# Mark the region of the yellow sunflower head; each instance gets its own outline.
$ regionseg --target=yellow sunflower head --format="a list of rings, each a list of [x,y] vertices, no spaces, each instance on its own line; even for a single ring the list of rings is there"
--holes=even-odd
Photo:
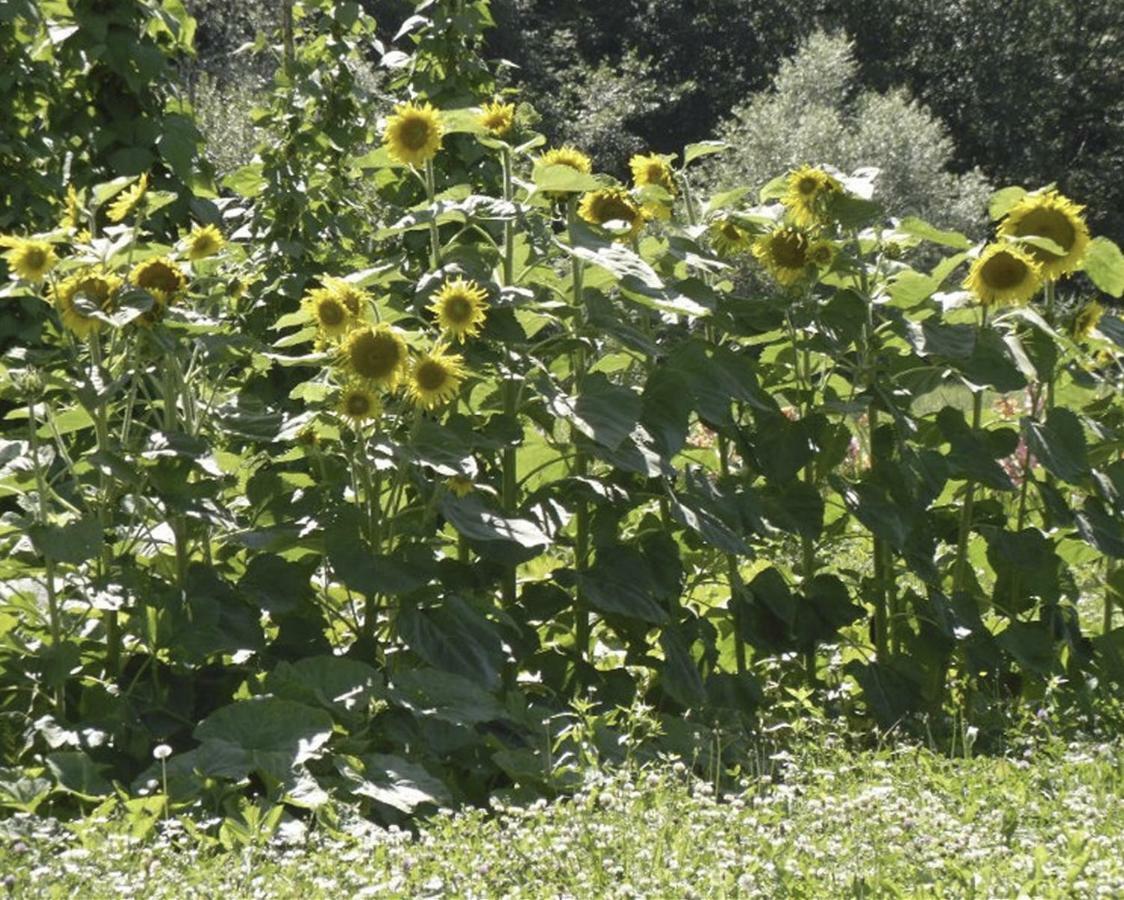
[[[463,342],[466,337],[476,337],[485,320],[488,294],[476,281],[459,277],[445,283],[434,295],[429,308],[435,315],[439,326],[456,341]]]
[[[141,323],[148,324],[160,320],[168,305],[181,293],[186,289],[187,281],[185,274],[170,258],[163,257],[146,260],[135,266],[129,278],[134,285],[148,292],[155,301],[154,306],[140,318]]]
[[[217,227],[212,224],[204,226],[196,226],[186,238],[186,253],[188,258],[193,261],[211,257],[221,251],[225,244],[225,240]]]
[[[474,491],[475,486],[471,478],[463,475],[456,475],[446,480],[446,485],[450,493],[459,498],[466,496]]]
[[[843,191],[842,184],[828,173],[819,168],[805,165],[789,173],[786,180],[786,191],[782,200],[795,224],[802,227],[809,227],[819,224],[825,224],[829,219],[827,207],[831,197]]]
[[[592,173],[592,161],[590,157],[568,144],[561,147],[548,150],[536,160],[539,166],[548,166],[555,165],[568,167],[582,174],[588,175]]]
[[[311,289],[302,300],[302,305],[307,315],[316,322],[320,336],[331,339],[340,338],[349,332],[355,320],[347,305],[338,293],[327,287]]]
[[[834,262],[837,250],[835,244],[830,241],[824,240],[819,240],[811,244],[808,251],[808,258],[811,263],[821,269],[828,269]]]
[[[409,393],[415,403],[427,409],[434,409],[455,397],[465,376],[462,356],[448,353],[439,346],[430,352],[422,355],[416,360],[410,372]]]
[[[66,198],[60,223],[60,227],[65,230],[77,230],[82,223],[83,213],[81,201],[78,192],[72,183],[67,186]]]
[[[629,162],[635,186],[640,187],[654,185],[661,187],[670,194],[675,195],[676,191],[674,176],[670,163],[671,157],[658,154],[633,155]]]
[[[356,424],[375,418],[382,409],[378,395],[368,387],[361,383],[355,383],[345,386],[340,393],[338,407],[339,413]]]
[[[351,330],[343,341],[341,349],[341,365],[355,380],[394,391],[408,365],[408,349],[401,335],[389,325],[381,324],[373,326],[365,326]]]
[[[121,279],[98,268],[87,268],[71,276],[58,284],[53,292],[54,303],[62,321],[63,326],[80,338],[84,338],[102,329],[106,323],[92,315],[95,310],[105,313],[112,313],[115,303],[116,295],[122,284]]]
[[[8,248],[4,255],[10,269],[20,278],[28,282],[37,283],[42,281],[58,261],[53,245],[44,240],[24,238],[8,238],[3,244]]]
[[[806,234],[799,229],[788,227],[781,227],[761,236],[754,243],[753,253],[759,261],[779,283],[786,286],[794,284],[804,276],[810,261],[810,245]]]
[[[144,197],[148,186],[148,174],[142,174],[134,184],[119,193],[107,210],[107,216],[113,223],[118,223],[124,220],[140,203]]]
[[[620,188],[605,188],[585,193],[578,208],[579,215],[586,221],[599,226],[604,226],[611,222],[622,222],[628,226],[628,231],[618,236],[622,239],[634,237],[642,230],[646,217],[645,213],[633,200],[628,191]]]
[[[1098,302],[1094,300],[1085,305],[1076,315],[1073,324],[1073,333],[1075,338],[1079,340],[1087,340],[1097,328],[1106,309]]]
[[[1044,238],[1056,244],[1060,252],[1028,242],[1023,243],[1023,248],[1040,264],[1043,278],[1052,280],[1074,271],[1080,266],[1090,241],[1090,233],[1082,214],[1084,208],[1055,191],[1050,191],[1027,194],[1008,212],[998,230],[1000,236],[1010,238]]]
[[[1022,304],[1029,300],[1039,289],[1042,283],[1041,267],[1029,253],[1009,242],[990,244],[973,263],[965,280],[964,285],[982,305]]]
[[[496,100],[483,106],[478,122],[495,136],[503,136],[513,127],[516,109],[514,104],[505,104]]]
[[[365,290],[341,278],[330,276],[323,276],[322,281],[324,288],[333,293],[344,306],[352,318],[360,320],[366,317],[368,310],[369,296]]]
[[[715,249],[720,255],[728,257],[751,251],[754,243],[753,236],[749,231],[738,224],[734,219],[727,217],[716,219],[709,227],[709,233],[710,239]]]
[[[420,105],[411,102],[397,106],[393,115],[388,118],[384,133],[384,141],[392,158],[406,165],[423,165],[434,157],[441,147],[443,128],[439,112],[428,103]]]

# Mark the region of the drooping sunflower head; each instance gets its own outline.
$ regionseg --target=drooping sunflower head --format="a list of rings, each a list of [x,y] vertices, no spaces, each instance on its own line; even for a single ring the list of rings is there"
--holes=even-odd
[[[57,263],[58,259],[52,244],[43,240],[27,238],[11,238],[4,241],[4,246],[9,247],[4,255],[9,267],[19,278],[32,283],[40,283]]]
[[[740,225],[733,219],[729,217],[724,217],[714,221],[710,226],[709,231],[711,241],[715,249],[720,255],[728,257],[752,251],[754,241],[752,233]]]
[[[635,186],[640,187],[651,185],[659,186],[673,195],[677,192],[673,173],[670,163],[670,157],[654,153],[634,155],[629,162]]]
[[[340,392],[338,406],[339,413],[356,424],[375,418],[382,409],[378,395],[363,383],[354,383],[346,386]]]
[[[341,278],[326,275],[322,280],[323,286],[337,297],[354,319],[360,320],[364,318],[368,311],[369,296],[365,290]]]
[[[204,226],[195,226],[186,239],[186,254],[189,259],[194,261],[214,256],[225,246],[225,240],[217,227],[212,224]]]
[[[829,220],[828,205],[832,196],[842,192],[842,184],[830,174],[819,168],[805,165],[789,173],[786,180],[786,191],[782,200],[795,224],[802,227],[809,227],[819,224],[824,224]]]
[[[401,335],[388,324],[355,328],[349,332],[341,347],[341,364],[354,379],[393,391],[401,379],[408,365],[408,349]]]
[[[1042,274],[1040,265],[1029,253],[1008,241],[989,245],[972,264],[964,285],[982,305],[1022,304],[1029,300],[1039,289],[1042,283]]]
[[[326,286],[310,290],[302,300],[302,305],[306,313],[316,324],[321,337],[332,339],[340,338],[349,332],[356,320],[341,297],[334,291]]]
[[[1040,238],[1053,242],[1057,250],[1028,241],[1023,243],[1024,249],[1040,264],[1043,278],[1055,279],[1074,271],[1080,266],[1090,242],[1090,233],[1082,214],[1084,208],[1054,190],[1027,194],[1008,212],[998,230],[1000,236],[1010,238]]]
[[[628,226],[628,230],[618,237],[622,239],[636,237],[643,227],[646,216],[644,212],[633,200],[628,191],[620,188],[604,188],[584,193],[578,209],[579,215],[586,221],[599,226],[605,226],[613,222],[620,222]]]
[[[434,157],[441,147],[443,128],[439,112],[428,102],[421,105],[412,102],[396,106],[394,114],[388,118],[384,133],[384,142],[392,158],[406,165],[423,165]]]
[[[435,315],[438,325],[449,335],[458,342],[463,342],[466,337],[476,337],[486,318],[487,293],[477,282],[459,277],[445,283],[434,295],[429,308]]]
[[[146,193],[148,185],[148,174],[143,174],[130,187],[120,192],[109,207],[107,211],[108,218],[116,224],[122,221],[140,204]]]
[[[548,150],[536,160],[539,166],[548,166],[555,165],[568,167],[582,174],[588,175],[592,173],[592,160],[588,156],[572,146],[566,145]]]
[[[1079,340],[1087,340],[1097,328],[1105,312],[1105,308],[1098,302],[1094,300],[1087,304],[1076,314],[1073,324],[1073,336]]]
[[[799,229],[788,227],[781,227],[761,236],[756,240],[753,250],[754,254],[759,261],[779,283],[786,286],[794,284],[805,275],[810,261],[810,244],[806,234]]]
[[[514,104],[504,104],[497,99],[484,105],[479,118],[479,124],[496,136],[503,136],[513,127],[516,109]]]
[[[409,393],[414,402],[426,409],[434,409],[455,397],[466,374],[461,355],[447,353],[442,347],[438,346],[430,352],[422,355],[416,360],[410,372]]]
[[[176,263],[166,257],[146,260],[135,266],[129,278],[133,284],[149,293],[155,301],[153,308],[140,317],[140,322],[148,324],[157,321],[161,318],[166,309],[187,286],[186,276]]]
[[[53,301],[62,321],[63,326],[80,338],[84,338],[102,329],[105,323],[94,315],[95,311],[111,313],[114,307],[117,293],[122,285],[121,279],[98,268],[87,268],[60,282],[53,292]]]
[[[835,259],[837,250],[835,244],[830,241],[824,240],[819,240],[811,244],[808,251],[808,258],[811,263],[821,269],[826,269],[830,268]]]

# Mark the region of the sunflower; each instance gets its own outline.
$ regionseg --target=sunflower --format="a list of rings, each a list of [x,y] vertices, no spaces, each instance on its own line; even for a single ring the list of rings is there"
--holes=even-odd
[[[37,239],[19,238],[8,238],[3,244],[9,248],[4,255],[11,270],[19,277],[26,281],[36,283],[42,281],[58,261],[54,248],[49,242]]]
[[[811,263],[822,269],[828,269],[834,261],[836,254],[836,247],[832,242],[824,240],[820,240],[813,243],[808,250],[808,258]]]
[[[423,165],[434,157],[441,147],[443,128],[439,112],[428,103],[421,105],[410,103],[396,106],[394,114],[388,118],[384,133],[384,142],[388,147],[391,157],[402,163],[412,165]]]
[[[498,99],[483,106],[481,114],[478,120],[481,126],[497,136],[503,136],[513,127],[515,114],[515,105],[501,103]]]
[[[717,252],[723,256],[731,256],[751,251],[754,243],[752,234],[730,218],[721,218],[713,222],[710,226],[710,238]]]
[[[393,391],[403,375],[408,363],[408,349],[399,332],[384,324],[353,329],[344,340],[341,351],[341,361],[345,369],[357,379]]]
[[[429,308],[435,314],[439,326],[459,342],[463,342],[466,337],[476,337],[486,318],[487,293],[477,282],[459,277],[445,283],[435,294]]]
[[[151,323],[161,318],[167,306],[186,288],[187,282],[186,276],[176,263],[166,257],[149,259],[140,263],[133,269],[130,278],[133,284],[149,293],[155,301],[154,306],[140,318],[142,322]]]
[[[1061,255],[1030,243],[1024,244],[1024,249],[1040,264],[1043,278],[1052,280],[1074,271],[1080,266],[1090,241],[1090,233],[1082,215],[1084,209],[1056,191],[1051,190],[1046,192],[1027,194],[1008,212],[998,230],[999,236],[1011,238],[1040,237],[1054,242],[1062,251]]]
[[[578,211],[580,216],[589,223],[602,226],[614,221],[623,222],[628,226],[628,230],[620,238],[635,237],[641,231],[646,217],[644,211],[636,205],[628,192],[620,188],[603,188],[583,195]]]
[[[568,167],[582,174],[588,175],[592,173],[592,162],[590,157],[568,144],[558,148],[550,149],[537,159],[537,165],[546,166],[556,165]]]
[[[338,408],[340,414],[352,420],[355,424],[372,419],[379,414],[381,407],[378,396],[371,389],[360,383],[356,383],[344,387],[340,393]]]
[[[67,187],[66,199],[64,205],[63,214],[60,220],[60,227],[65,230],[78,229],[81,224],[83,213],[77,189],[71,183]]]
[[[92,306],[104,313],[110,313],[113,308],[116,293],[122,285],[121,279],[100,269],[88,268],[77,273],[58,284],[53,293],[54,302],[62,321],[63,326],[82,339],[101,329],[105,323],[89,313]]]
[[[1106,310],[1101,304],[1094,300],[1085,305],[1076,315],[1073,324],[1073,336],[1079,340],[1087,340],[1097,328]]]
[[[322,336],[332,339],[341,337],[348,333],[354,323],[354,317],[345,302],[337,292],[328,287],[311,289],[301,302],[307,315],[315,321]]]
[[[186,253],[190,260],[200,260],[217,254],[225,245],[225,241],[219,229],[213,223],[205,226],[196,226],[186,238]]]
[[[349,314],[355,319],[363,319],[368,309],[369,295],[363,289],[341,278],[330,276],[323,276],[322,281],[324,288],[333,293],[336,297],[346,308]]]
[[[963,285],[984,305],[1001,304],[1020,304],[1029,300],[1038,290],[1042,282],[1041,267],[1031,255],[1013,244],[1004,242],[989,245],[973,263]]]
[[[122,221],[136,208],[143,198],[147,190],[148,184],[148,177],[145,173],[131,186],[120,193],[107,210],[107,215],[110,221],[117,223]]]
[[[797,282],[805,273],[810,260],[810,246],[806,235],[798,229],[786,227],[776,229],[758,238],[754,244],[753,253],[761,263],[781,285],[791,285]]]
[[[455,354],[449,354],[439,345],[434,350],[419,357],[415,362],[410,373],[409,392],[414,402],[428,409],[432,409],[446,402],[456,395],[465,376],[462,356]]]
[[[786,192],[781,202],[787,207],[794,223],[803,227],[826,223],[828,219],[826,206],[831,196],[842,192],[842,185],[837,179],[821,169],[804,165],[789,173],[786,180]]]
[[[670,161],[673,157],[656,154],[638,155],[631,156],[629,164],[632,173],[635,187],[641,187],[651,185],[657,185],[673,195],[677,192]]]
[[[450,493],[459,498],[464,497],[473,492],[475,488],[473,481],[469,477],[462,475],[456,475],[446,480],[446,486]]]

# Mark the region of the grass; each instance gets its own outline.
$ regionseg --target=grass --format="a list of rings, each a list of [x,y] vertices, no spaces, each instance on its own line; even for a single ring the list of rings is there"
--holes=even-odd
[[[200,824],[172,821],[143,841],[130,836],[125,822],[91,819],[73,825],[18,816],[0,824],[0,877],[16,897],[504,897],[1083,897],[1124,895],[1124,755],[1118,743],[1057,746],[1014,759],[984,758],[950,760],[918,747],[858,755],[820,747],[801,760],[783,753],[771,761],[771,775],[715,787],[673,764],[591,776],[571,799],[483,811],[441,812],[425,821],[418,833],[345,820],[332,832],[291,820],[266,839],[227,850],[197,836]]]

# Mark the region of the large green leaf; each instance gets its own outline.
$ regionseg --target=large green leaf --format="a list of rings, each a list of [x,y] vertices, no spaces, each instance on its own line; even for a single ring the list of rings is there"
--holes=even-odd
[[[1026,435],[1027,445],[1047,471],[1062,480],[1074,484],[1080,484],[1090,473],[1086,440],[1081,422],[1073,412],[1063,407],[1054,407],[1048,411],[1045,424],[1026,418],[1022,422]]]
[[[422,718],[431,718],[456,725],[467,726],[507,718],[507,712],[494,695],[459,675],[430,669],[418,669],[394,674],[388,693],[391,700]]]
[[[642,409],[642,398],[628,388],[611,383],[603,373],[595,372],[585,378],[573,408],[572,422],[586,436],[610,449],[618,448],[630,434],[639,420]]]
[[[459,498],[450,494],[443,499],[441,507],[444,514],[457,531],[474,541],[512,543],[526,549],[542,548],[551,544],[551,538],[536,524],[528,519],[504,516],[488,507],[480,497],[473,495]]]
[[[45,758],[48,768],[55,778],[59,788],[84,799],[91,800],[111,794],[113,790],[101,767],[95,764],[83,750],[61,751],[48,754]]]
[[[408,647],[431,666],[455,673],[491,691],[500,686],[500,673],[506,661],[506,655],[498,626],[458,597],[448,597],[437,607],[406,605],[399,611],[398,624],[399,634]]]
[[[46,558],[59,562],[79,564],[98,556],[102,545],[102,529],[100,524],[95,518],[87,518],[73,521],[64,525],[33,525],[28,528],[28,533],[37,551]]]
[[[999,490],[1014,490],[1014,486],[1006,472],[995,460],[1014,451],[1017,444],[1017,436],[1010,430],[987,432],[982,430],[972,431],[960,410],[946,407],[937,414],[937,424],[943,436],[950,443],[950,449],[946,457],[951,475],[979,482]]]
[[[706,694],[703,682],[697,666],[691,655],[688,644],[677,627],[665,627],[660,634],[660,646],[663,652],[664,660],[660,673],[660,684],[669,696],[681,705],[690,709],[699,707],[705,702]]]
[[[594,565],[585,572],[579,573],[578,580],[584,595],[596,609],[606,614],[659,624],[667,620],[667,613],[653,598],[654,586],[647,561],[641,553],[632,547],[618,544],[598,548]]]
[[[255,770],[285,782],[291,775],[293,768],[317,757],[332,735],[333,723],[331,716],[324,710],[289,700],[265,697],[236,702],[218,709],[196,727],[194,737],[201,742],[200,762],[211,774],[240,779]]]
[[[277,697],[327,709],[334,713],[361,713],[367,710],[372,700],[383,694],[383,678],[374,668],[363,662],[345,657],[321,655],[303,658],[293,662],[281,661],[266,678],[264,685],[266,690]]]
[[[420,765],[390,754],[369,754],[358,758],[345,757],[337,761],[337,769],[347,782],[351,793],[368,798],[406,814],[412,814],[422,805],[449,806],[453,799],[442,782]]]
[[[1086,252],[1083,264],[1084,271],[1099,289],[1116,298],[1124,297],[1124,255],[1118,245],[1106,237],[1100,236],[1092,240]]]

